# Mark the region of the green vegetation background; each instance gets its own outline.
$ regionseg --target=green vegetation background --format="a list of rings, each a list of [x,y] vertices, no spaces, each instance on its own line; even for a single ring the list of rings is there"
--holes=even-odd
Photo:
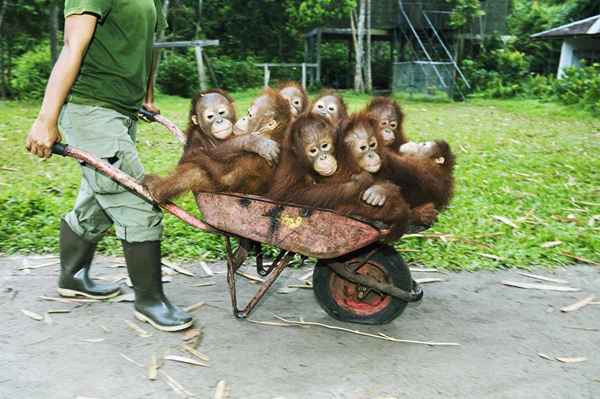
[[[456,171],[456,196],[450,208],[432,229],[420,235],[404,237],[396,247],[408,261],[435,267],[465,270],[504,267],[555,266],[583,261],[600,264],[600,120],[577,108],[526,100],[478,100],[462,103],[401,100],[407,115],[407,133],[414,140],[446,138],[459,156]],[[59,219],[74,203],[80,177],[79,167],[75,161],[55,157],[47,161],[41,161],[25,153],[23,142],[39,106],[39,102],[0,102],[0,252],[57,252]],[[208,259],[222,257],[225,250],[221,238],[196,231],[173,217],[167,215],[164,251],[168,257]],[[159,125],[139,124],[139,151],[147,172],[165,172],[177,162],[181,151],[178,143]],[[163,113],[184,129],[190,101],[179,97],[160,96],[158,101]],[[120,254],[120,246],[111,232],[100,244],[101,253]],[[238,111],[242,114],[258,91],[235,92]],[[369,97],[347,93],[345,97],[353,111],[364,105]],[[185,208],[196,211],[191,195],[177,201]]]

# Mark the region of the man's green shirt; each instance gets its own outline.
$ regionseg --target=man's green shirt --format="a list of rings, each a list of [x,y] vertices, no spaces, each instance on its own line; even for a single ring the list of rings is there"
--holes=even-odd
[[[71,91],[68,101],[78,104],[100,106],[112,109],[133,117],[142,104],[146,93],[148,80],[152,62],[152,47],[154,34],[159,25],[163,27],[165,22],[161,12],[160,0],[65,0],[65,16],[88,13],[98,16],[98,22],[95,33],[83,60],[79,75]]]

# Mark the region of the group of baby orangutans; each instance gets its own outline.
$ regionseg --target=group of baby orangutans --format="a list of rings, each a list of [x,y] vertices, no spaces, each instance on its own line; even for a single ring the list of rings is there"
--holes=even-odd
[[[277,90],[268,88],[253,102],[246,115],[237,121],[232,98],[222,90],[210,90],[199,93],[193,98],[186,135],[188,139],[177,168],[167,177],[148,175],[144,182],[156,200],[161,203],[186,192],[231,192],[260,195],[278,201],[314,208],[329,209],[341,214],[384,223],[391,229],[388,239],[396,239],[406,232],[409,225],[432,225],[439,211],[447,206],[453,192],[454,155],[445,141],[418,143],[408,141],[403,131],[403,113],[398,103],[389,98],[376,97],[361,111],[349,116],[343,99],[331,92],[325,92],[311,104],[304,89],[295,82],[287,82]]]

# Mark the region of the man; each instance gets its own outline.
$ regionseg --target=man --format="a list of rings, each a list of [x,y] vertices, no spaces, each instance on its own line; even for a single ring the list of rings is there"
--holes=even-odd
[[[26,148],[32,153],[43,158],[49,158],[53,144],[61,139],[60,130],[66,137],[68,143],[102,158],[138,180],[143,178],[144,170],[138,158],[135,146],[136,110],[143,105],[146,109],[157,112],[153,102],[152,74],[153,58],[152,44],[155,31],[165,23],[158,0],[65,0],[64,46],[49,79],[40,112],[26,140]],[[122,242],[128,270],[135,292],[135,317],[163,331],[179,331],[192,325],[192,318],[167,300],[162,290],[160,241],[163,229],[161,212],[158,208],[126,190],[110,179],[90,169],[82,167],[81,187],[74,209],[65,216],[60,225],[60,248],[61,272],[58,284],[58,294],[68,297],[78,296],[103,299],[118,295],[120,291],[117,285],[100,284],[91,280],[88,273],[97,244],[104,232],[114,224],[117,236]]]

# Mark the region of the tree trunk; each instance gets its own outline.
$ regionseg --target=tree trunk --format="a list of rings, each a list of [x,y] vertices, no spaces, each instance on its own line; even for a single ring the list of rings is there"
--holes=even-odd
[[[8,4],[8,0],[3,0],[2,5],[0,9],[0,98],[6,98],[8,89],[7,85],[5,69],[6,62],[5,57],[5,41],[3,38],[2,29],[4,17],[7,9]]]
[[[58,57],[58,37],[59,23],[58,19],[59,11],[59,6],[57,1],[51,1],[50,6],[49,14],[50,18],[50,38],[51,60],[53,66],[55,64]]]
[[[198,0],[197,17],[195,31],[195,38],[198,39],[200,38],[201,28],[201,23],[203,7],[203,0]]]
[[[153,49],[153,63],[152,84],[155,85],[158,72],[160,64],[161,56],[160,49]],[[164,0],[163,3],[163,10],[162,10],[164,18],[166,19],[168,15],[170,0]],[[159,42],[165,40],[165,32],[164,28],[157,31],[157,39]]]
[[[3,0],[2,5],[0,9],[0,35],[2,29],[3,21],[7,8],[8,4],[8,0]]]
[[[367,34],[365,68],[365,87],[367,92],[371,92],[373,90],[372,73],[372,51],[371,22],[371,0],[366,0],[367,6]]]
[[[365,88],[363,73],[364,65],[364,38],[365,34],[366,0],[360,0],[359,5],[359,14],[357,18],[352,17],[352,27],[354,39],[355,51],[355,67],[354,86],[354,90],[358,92],[363,92]],[[356,18],[356,24],[354,21]]]

